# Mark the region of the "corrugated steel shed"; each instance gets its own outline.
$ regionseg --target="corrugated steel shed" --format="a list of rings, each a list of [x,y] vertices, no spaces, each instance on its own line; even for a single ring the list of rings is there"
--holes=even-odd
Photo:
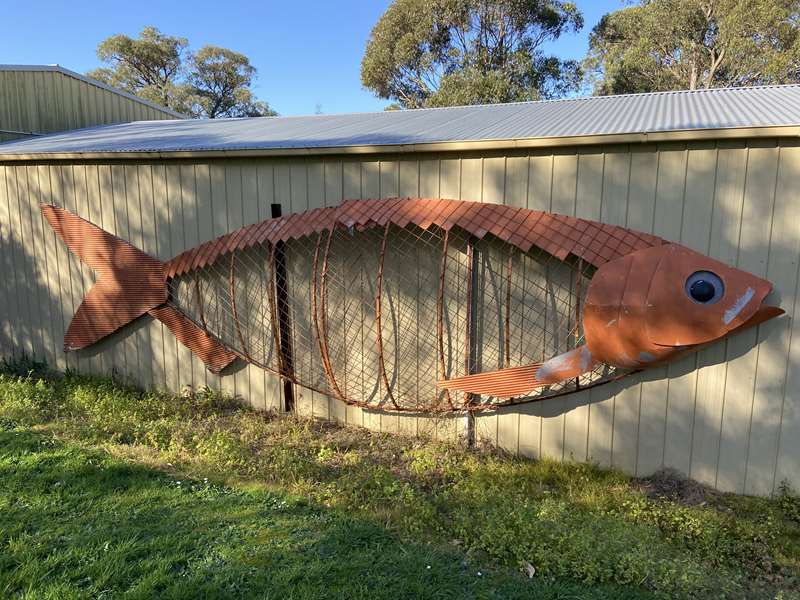
[[[76,79],[90,85],[113,93],[126,98],[140,104],[144,105],[175,117],[177,119],[186,119],[187,116],[163,106],[147,100],[78,73],[57,64],[49,65],[24,65],[0,64],[0,71],[23,72],[55,72],[71,78]]]
[[[92,127],[137,121],[186,118],[176,112],[56,65],[0,65],[0,143],[23,138],[34,138],[49,134]]]
[[[372,146],[396,146],[433,144],[564,138],[755,128],[791,127],[800,125],[800,85],[684,91],[568,99],[534,102],[368,113],[290,117],[141,122],[97,127],[2,145],[0,155],[26,154],[178,152],[231,151],[306,150]]]

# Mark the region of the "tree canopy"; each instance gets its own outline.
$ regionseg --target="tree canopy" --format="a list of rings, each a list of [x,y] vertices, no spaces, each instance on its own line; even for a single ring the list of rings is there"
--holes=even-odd
[[[97,51],[98,58],[109,66],[87,73],[91,77],[177,111],[197,117],[208,118],[276,115],[267,103],[256,99],[251,88],[257,72],[245,55],[218,46],[204,46],[195,53],[188,51],[188,39],[165,35],[154,27],[145,27],[137,39],[122,34],[111,36],[99,44]]]
[[[188,79],[194,103],[194,113],[207,118],[255,116],[266,116],[275,115],[266,102],[256,100],[250,88],[256,71],[245,55],[227,49],[215,46],[205,46],[190,57]]]
[[[185,38],[166,36],[154,27],[145,27],[137,39],[121,34],[112,36],[101,42],[96,49],[99,60],[111,66],[90,71],[88,75],[95,79],[174,109],[182,93],[177,90],[182,72],[182,61],[189,41]]]
[[[642,0],[637,4],[605,15],[591,33],[589,54],[584,65],[597,94],[629,93],[686,89],[747,86],[796,82],[800,80],[800,3],[796,0]]]
[[[403,108],[509,102],[553,97],[575,88],[579,79],[578,63],[548,55],[542,50],[543,43],[556,39],[564,33],[578,31],[583,25],[582,15],[573,3],[554,0],[394,0],[372,30],[361,65],[362,84],[382,98],[394,100]]]

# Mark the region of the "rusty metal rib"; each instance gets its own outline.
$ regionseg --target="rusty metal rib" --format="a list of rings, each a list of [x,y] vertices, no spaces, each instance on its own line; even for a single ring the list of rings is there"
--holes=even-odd
[[[574,335],[575,339],[575,347],[578,347],[580,343],[581,302],[582,285],[582,277],[583,261],[580,257],[578,260],[578,268],[575,274],[576,278],[576,312],[575,331]],[[580,389],[580,376],[576,376],[575,381],[576,389]]]
[[[381,312],[382,304],[382,286],[385,254],[388,235],[391,222],[387,221],[384,230],[379,259],[378,270],[376,280],[375,312],[376,330],[376,339],[378,350],[378,363],[380,374],[385,385],[390,400],[395,409],[400,408],[393,393],[391,387],[385,367],[385,360],[383,344],[382,327],[382,316]]]
[[[238,316],[235,289],[235,256],[236,252],[235,250],[231,252],[229,278],[229,290],[231,301],[232,314],[237,335],[242,346],[242,352],[244,356],[248,361],[253,362],[246,344]]]
[[[331,382],[332,382],[340,400],[346,401],[346,397],[341,391],[335,376],[330,355],[327,327],[327,279],[329,259],[331,244],[334,231],[333,225],[329,231],[324,252],[322,270],[320,278],[320,287],[321,337],[320,339]]]
[[[467,317],[465,327],[465,372],[467,376],[472,374],[471,346],[472,344],[473,313],[472,302],[473,288],[472,282],[473,276],[473,262],[474,242],[471,235],[467,242],[467,273],[466,296]],[[462,408],[466,409],[473,400],[473,396],[470,392],[465,392]]]
[[[437,340],[439,359],[439,364],[441,371],[441,379],[446,378],[446,365],[444,351],[443,312],[445,282],[446,278],[447,259],[449,243],[449,230],[444,230],[442,256],[440,264],[439,283],[439,287],[437,297]],[[444,390],[445,397],[451,409],[455,409],[448,389]]]
[[[205,316],[204,303],[203,305],[202,295],[200,287],[199,274],[199,270],[196,270],[193,277],[195,286],[196,300],[199,316],[203,327],[206,331],[210,331],[209,330]]]
[[[317,301],[319,294],[317,281],[319,280],[317,276],[321,241],[323,232],[320,232],[317,237],[312,264],[312,319],[322,362],[324,372],[329,385],[339,399],[346,401],[344,396],[339,388],[328,359],[319,320],[318,301]]]

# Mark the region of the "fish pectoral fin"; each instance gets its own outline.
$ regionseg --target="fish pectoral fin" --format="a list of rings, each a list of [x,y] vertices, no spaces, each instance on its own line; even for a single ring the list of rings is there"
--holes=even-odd
[[[526,365],[474,374],[450,379],[441,380],[437,382],[437,386],[441,389],[453,390],[501,398],[509,398],[521,396],[547,384],[539,381],[535,376],[542,363],[533,363]]]
[[[510,398],[522,396],[538,388],[576,377],[589,371],[597,364],[585,344],[548,360],[543,363],[534,363],[517,367],[508,368],[439,381],[436,385],[441,389],[454,390],[499,398]]]

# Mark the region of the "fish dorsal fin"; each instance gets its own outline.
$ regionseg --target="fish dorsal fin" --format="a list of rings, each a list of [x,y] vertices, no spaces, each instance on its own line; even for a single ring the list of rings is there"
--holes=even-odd
[[[212,263],[224,254],[267,242],[274,244],[321,233],[338,226],[357,231],[391,224],[401,228],[414,224],[424,230],[434,226],[448,231],[457,227],[480,240],[490,234],[526,253],[534,246],[564,261],[570,254],[595,267],[640,248],[662,245],[663,240],[652,235],[624,228],[573,217],[511,206],[458,200],[415,198],[348,200],[335,207],[323,207],[286,215],[246,226],[181,253],[166,263],[165,272],[169,278]]]

